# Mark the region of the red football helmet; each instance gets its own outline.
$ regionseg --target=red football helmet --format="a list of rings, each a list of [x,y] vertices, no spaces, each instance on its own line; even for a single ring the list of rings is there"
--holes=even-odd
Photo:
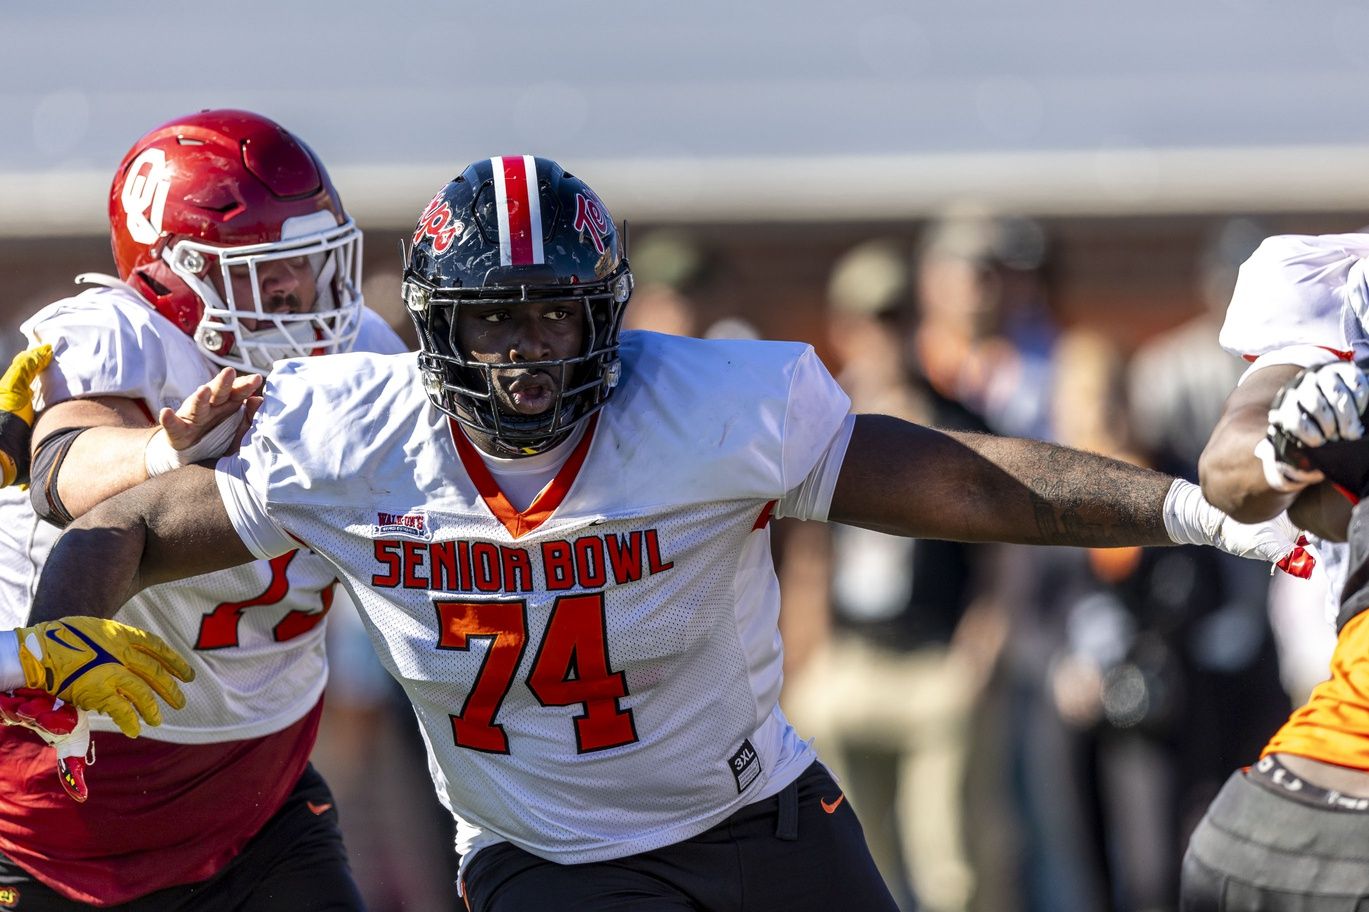
[[[322,164],[305,144],[270,119],[244,111],[215,109],[169,121],[141,137],[126,154],[113,179],[109,207],[113,252],[120,278],[195,341],[213,362],[251,372],[265,372],[276,359],[349,350],[356,336],[361,315],[361,233],[346,214]],[[291,301],[286,293],[263,301],[264,278],[284,271],[313,281],[311,301]]]

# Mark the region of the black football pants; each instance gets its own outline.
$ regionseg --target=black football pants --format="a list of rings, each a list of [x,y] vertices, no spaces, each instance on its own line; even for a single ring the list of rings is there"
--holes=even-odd
[[[606,862],[564,865],[543,860],[506,843],[482,849],[470,862],[463,881],[471,912],[781,912],[832,912],[836,910],[896,912],[897,907],[870,857],[858,819],[827,770],[815,762],[788,788],[776,796],[745,806],[726,820],[694,838],[655,850]]]

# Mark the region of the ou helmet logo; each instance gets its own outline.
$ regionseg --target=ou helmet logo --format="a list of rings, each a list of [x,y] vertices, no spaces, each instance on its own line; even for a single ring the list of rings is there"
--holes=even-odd
[[[170,185],[170,171],[167,166],[165,152],[154,147],[145,150],[136,157],[129,168],[121,196],[121,202],[126,215],[126,227],[134,241],[147,245],[153,244],[161,236],[164,208]]]

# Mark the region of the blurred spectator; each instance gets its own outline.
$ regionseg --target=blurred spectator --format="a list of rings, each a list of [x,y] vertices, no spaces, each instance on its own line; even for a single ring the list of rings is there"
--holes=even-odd
[[[1024,892],[1028,912],[1155,912],[1177,908],[1178,864],[1187,833],[1224,778],[1233,749],[1243,744],[1255,752],[1288,705],[1278,685],[1272,643],[1263,622],[1263,594],[1250,592],[1223,569],[1224,555],[1198,548],[1128,549],[1085,551],[1023,549],[1015,553],[1022,559],[1008,657],[1015,696],[1016,772],[1023,825]],[[1062,338],[1057,347],[1053,411],[1061,443],[1144,464],[1152,461],[1137,444],[1127,406],[1121,356],[1107,339],[1076,331]]]
[[[969,907],[975,883],[965,850],[963,798],[971,716],[986,660],[977,654],[988,645],[979,637],[963,637],[967,616],[986,610],[987,562],[994,546],[899,538],[850,527],[816,527],[791,533],[785,565],[785,638],[798,661],[785,704],[800,733],[814,737],[866,825],[866,835],[877,864],[903,907],[951,912]],[[842,364],[839,378],[857,410],[881,412],[943,427],[984,431],[984,421],[954,398],[956,390],[938,387],[905,358],[911,294],[909,252],[896,242],[880,240],[856,246],[837,263],[829,284],[830,341]],[[914,332],[915,343],[923,329],[939,335],[946,310],[931,307]],[[827,629],[830,610],[831,638],[813,635]]]
[[[1231,219],[1220,224],[1211,234],[1200,257],[1198,282],[1203,308],[1194,318],[1144,344],[1133,357],[1128,379],[1137,437],[1173,473],[1196,481],[1197,460],[1221,413],[1226,396],[1236,385],[1246,365],[1222,350],[1217,340],[1239,267],[1267,234],[1257,222],[1249,219]]]
[[[691,292],[706,270],[706,261],[699,247],[689,236],[675,231],[659,230],[632,244],[628,252],[632,264],[636,286],[632,306],[625,314],[624,329],[644,329],[676,335],[698,336],[700,329],[697,311]]]
[[[1057,332],[1046,295],[1050,279],[1047,239],[1041,226],[1027,219],[992,215],[963,207],[928,226],[918,252],[917,292],[924,324],[917,353],[926,374],[983,417],[996,433],[1049,439],[1049,397],[1052,349]]]

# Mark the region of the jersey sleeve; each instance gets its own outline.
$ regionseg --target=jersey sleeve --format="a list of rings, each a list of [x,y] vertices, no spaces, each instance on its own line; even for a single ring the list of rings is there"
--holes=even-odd
[[[159,336],[158,327],[148,316],[146,305],[127,301],[123,294],[99,289],[48,306],[24,323],[23,330],[32,344],[52,343],[55,354],[51,366],[40,375],[36,384],[35,407],[40,410],[71,398],[91,396],[119,396],[139,399],[151,407],[160,403],[168,371],[167,350]]]
[[[802,483],[828,452],[851,408],[850,400],[810,346],[806,347],[795,363],[791,377],[781,442],[781,482],[786,493]]]
[[[1336,358],[1361,358],[1369,355],[1369,337],[1363,324],[1369,311],[1369,288],[1364,257],[1369,255],[1369,233],[1315,236],[1284,235],[1267,238],[1241,267],[1219,340],[1223,348],[1261,367],[1275,363],[1308,366]]]
[[[795,487],[780,500],[775,511],[776,518],[791,518],[806,520],[826,521],[835,488],[854,427],[855,415],[848,414],[840,426],[837,433],[802,483]]]
[[[267,510],[263,493],[254,484],[255,479],[258,483],[262,475],[256,453],[249,450],[221,458],[216,466],[215,478],[220,495],[235,530],[254,556],[264,561],[299,547],[289,534],[272,519]]]

